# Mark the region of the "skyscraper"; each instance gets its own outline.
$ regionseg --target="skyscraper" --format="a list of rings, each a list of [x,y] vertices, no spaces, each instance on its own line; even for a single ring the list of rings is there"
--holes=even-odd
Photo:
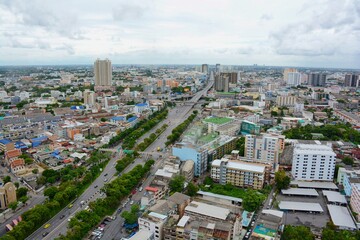
[[[209,71],[209,69],[208,64],[202,64],[202,69],[201,69],[203,73],[208,73]]]
[[[215,70],[216,74],[220,74],[220,70],[221,72],[220,68],[220,64],[219,63],[215,65]]]
[[[95,86],[95,90],[99,91],[109,89],[113,88],[112,87],[112,68],[111,61],[108,59],[103,60],[98,59],[94,62],[94,66]]]
[[[309,81],[310,85],[314,86],[318,86],[322,87],[325,86],[326,82],[326,74],[322,73],[310,73],[309,76]]]
[[[295,72],[297,72],[297,69],[293,68],[285,68],[283,74],[283,78],[286,83],[288,79],[288,73]]]
[[[215,80],[214,87],[217,92],[218,91],[229,92],[229,77],[224,75],[217,75],[215,76]]]
[[[287,81],[287,85],[290,86],[297,86],[301,84],[300,77],[300,73],[298,72],[292,72],[288,73]]]
[[[222,72],[221,71],[220,76],[224,78],[227,77],[229,79],[229,83],[236,84],[238,80],[238,72]]]
[[[346,74],[345,77],[345,81],[344,85],[347,87],[358,87],[360,86],[359,75],[353,74]]]

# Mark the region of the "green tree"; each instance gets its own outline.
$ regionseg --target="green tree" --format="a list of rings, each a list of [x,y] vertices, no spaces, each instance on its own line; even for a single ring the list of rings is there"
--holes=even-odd
[[[259,209],[259,208],[264,200],[264,195],[260,194],[256,191],[249,189],[248,189],[246,194],[243,199],[243,207],[246,211],[253,212]]]
[[[122,217],[124,218],[126,223],[128,224],[132,224],[136,223],[138,218],[139,207],[136,203],[135,205],[131,206],[131,210],[129,211],[125,211],[121,214],[121,218]]]
[[[291,180],[289,176],[287,176],[285,171],[283,170],[282,170],[275,173],[275,180],[276,188],[279,190],[288,188]]]
[[[44,196],[50,197],[49,198],[49,199],[53,199],[54,197],[58,192],[59,191],[57,187],[53,186],[49,187],[44,190]]]
[[[295,240],[311,240],[315,239],[315,237],[312,232],[311,232],[309,227],[303,226],[296,226],[286,225],[283,233],[281,237],[281,240],[290,240],[288,239]]]
[[[236,144],[236,149],[239,150],[239,154],[240,156],[244,156],[245,146],[245,137],[241,137],[237,139]]]
[[[276,111],[271,111],[271,116],[273,117],[277,117],[278,116],[278,112]]]
[[[18,202],[12,202],[8,204],[8,207],[14,211],[15,211],[18,205]]]
[[[102,122],[106,122],[108,120],[105,118],[101,118],[100,121]]]
[[[19,188],[19,184],[20,186],[19,182],[15,182],[14,184],[16,188]]]
[[[351,165],[351,167],[354,163],[354,162],[353,158],[349,157],[350,156],[345,156],[342,160],[343,163],[347,165]]]
[[[10,176],[5,176],[3,179],[3,183],[5,184],[9,182],[11,182],[11,180]]]
[[[180,175],[176,176],[172,179],[170,180],[169,184],[170,192],[173,193],[178,192],[182,192],[184,188],[185,177]]]
[[[24,187],[20,187],[22,188],[18,188],[16,191],[16,194],[18,199],[22,197],[27,195],[28,189]]]
[[[39,170],[38,169],[34,169],[33,168],[32,173],[37,174],[38,174]]]
[[[186,192],[187,195],[193,197],[194,195],[195,197],[199,189],[196,185],[191,182],[190,182],[187,187]]]

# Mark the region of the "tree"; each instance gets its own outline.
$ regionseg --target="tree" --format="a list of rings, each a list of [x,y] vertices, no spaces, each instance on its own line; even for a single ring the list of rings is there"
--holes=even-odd
[[[38,174],[39,170],[38,169],[34,169],[33,168],[32,173],[37,174]]]
[[[274,111],[271,111],[271,116],[273,117],[277,117],[278,116],[278,112]]]
[[[8,204],[8,207],[14,211],[16,210],[18,203],[19,202],[14,201],[16,202],[12,202]]]
[[[179,176],[176,176],[172,179],[170,180],[169,184],[170,192],[173,193],[178,192],[182,192],[184,188],[185,177],[183,176],[177,175]]]
[[[187,195],[192,197],[196,195],[198,191],[199,188],[194,184],[191,182],[190,182],[187,187],[186,192]]]
[[[275,173],[275,181],[276,187],[278,190],[285,189],[289,187],[290,183],[291,180],[289,176],[287,176],[285,171],[283,170],[282,170]]]
[[[44,190],[44,196],[46,196],[50,198],[48,199],[53,199],[56,194],[59,191],[57,187],[53,186],[51,187],[49,187]]]
[[[100,121],[102,122],[106,122],[108,120],[105,118],[101,118]]]
[[[243,199],[243,207],[246,211],[253,212],[259,209],[264,199],[264,196],[253,190],[249,189],[248,189],[246,194]]]
[[[354,163],[354,160],[350,157],[349,156],[345,156],[342,160],[343,163],[347,165],[351,165],[351,167]]]
[[[126,223],[128,224],[132,224],[136,223],[138,218],[139,207],[136,203],[135,205],[131,206],[131,210],[129,211],[125,211],[121,214],[121,218],[122,217],[124,218]]]
[[[19,188],[19,184],[20,186],[19,182],[15,182],[14,184],[16,188]]]
[[[28,189],[24,187],[22,187],[16,190],[16,194],[18,199],[22,197],[27,195]]]
[[[315,239],[315,237],[312,232],[311,232],[309,227],[303,226],[296,226],[286,225],[283,233],[281,237],[281,240],[289,240],[287,239],[296,240],[311,240]]]
[[[3,179],[3,183],[5,184],[9,182],[11,182],[11,180],[10,176],[5,176]]]
[[[239,154],[240,156],[244,156],[245,146],[245,137],[240,137],[236,142],[236,149],[239,150]]]

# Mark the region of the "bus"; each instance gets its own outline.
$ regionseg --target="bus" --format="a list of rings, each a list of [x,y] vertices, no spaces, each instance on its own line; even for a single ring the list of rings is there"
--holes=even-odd
[[[10,224],[6,224],[6,231],[9,232],[7,231],[12,231],[13,229],[13,228]]]

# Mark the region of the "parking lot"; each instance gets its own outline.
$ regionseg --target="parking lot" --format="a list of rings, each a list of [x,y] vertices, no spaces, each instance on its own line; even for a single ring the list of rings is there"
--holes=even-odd
[[[284,212],[284,221],[285,225],[303,225],[308,226],[311,228],[322,228],[326,226],[326,224],[330,219],[329,213],[326,205],[326,201],[321,191],[318,190],[319,197],[294,196],[290,196],[282,195],[281,193],[277,195],[276,200],[278,204],[281,201],[308,202],[306,203],[319,203],[324,211],[323,213],[313,213],[301,212],[297,211],[297,212],[288,211]],[[276,204],[273,205],[276,206]]]

